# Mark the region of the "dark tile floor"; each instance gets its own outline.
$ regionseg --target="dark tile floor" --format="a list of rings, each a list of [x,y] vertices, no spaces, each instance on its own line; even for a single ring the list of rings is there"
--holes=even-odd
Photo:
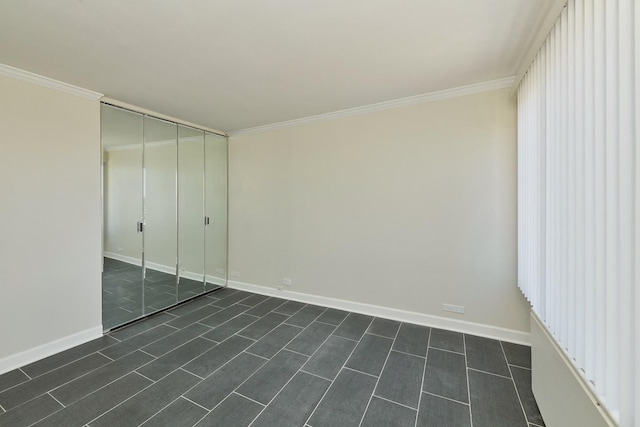
[[[531,391],[530,348],[494,340],[383,319],[228,289],[222,289],[110,333],[98,339],[0,376],[0,426],[249,426],[489,426],[528,427],[544,425]]]
[[[219,286],[208,283],[204,286],[202,282],[181,277],[178,285],[176,287],[176,276],[147,268],[144,281],[144,296],[142,282],[142,267],[105,257],[104,260],[102,280],[103,310],[103,327],[107,330],[126,323],[145,315],[156,312],[167,307],[205,292],[219,288]]]

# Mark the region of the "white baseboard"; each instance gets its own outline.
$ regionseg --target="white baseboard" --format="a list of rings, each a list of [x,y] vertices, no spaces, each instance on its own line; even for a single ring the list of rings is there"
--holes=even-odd
[[[15,369],[58,353],[100,337],[103,335],[103,327],[100,325],[95,327],[67,336],[16,354],[5,357],[0,360],[0,375]]]
[[[206,278],[207,283],[209,283],[224,287],[228,286],[227,285],[227,279],[225,278],[220,277],[211,275],[207,275]]]
[[[454,331],[525,345],[530,345],[530,333],[519,331],[488,325],[436,316],[357,302],[285,290],[281,291],[274,288],[234,281],[228,281],[229,288],[247,291],[259,294],[277,297],[349,311],[394,320]]]
[[[110,252],[104,252],[102,256],[117,260],[141,267],[141,260],[132,257]],[[153,270],[170,274],[175,274],[176,270],[175,266],[168,266],[146,261],[146,268]],[[227,280],[222,277],[211,275],[206,275],[206,282],[222,286],[227,286]],[[202,281],[204,276],[200,273],[185,271],[180,272],[181,277],[197,281]]]
[[[141,260],[136,258],[127,256],[120,254],[109,252],[103,252],[103,256],[109,258],[113,259],[134,265],[139,266],[141,266]]]
[[[551,427],[576,426],[587,427],[614,427],[618,424],[614,416],[607,411],[584,375],[572,362],[570,358],[558,344],[549,330],[532,310],[531,315],[532,369],[532,390],[535,397],[546,426]]]

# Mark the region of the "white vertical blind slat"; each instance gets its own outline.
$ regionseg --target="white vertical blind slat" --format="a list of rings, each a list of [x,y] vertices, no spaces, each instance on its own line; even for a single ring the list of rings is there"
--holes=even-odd
[[[605,0],[594,0],[594,107],[595,181],[595,243],[595,278],[596,294],[595,298],[596,306],[595,318],[596,326],[596,345],[599,350],[596,354],[596,370],[594,374],[594,384],[597,392],[603,395],[606,391],[606,287],[606,199],[605,176],[606,159],[605,104],[606,79],[605,60]]]
[[[574,175],[575,201],[573,209],[574,238],[573,242],[575,267],[574,272],[575,307],[575,360],[577,365],[584,370],[585,364],[585,264],[585,139],[585,124],[584,120],[585,108],[585,92],[584,77],[585,73],[584,60],[584,10],[583,1],[576,1],[574,15],[574,28],[575,32],[574,41],[575,62],[574,67],[574,152],[573,156],[575,167]]]
[[[619,369],[618,365],[619,353],[619,322],[617,314],[619,310],[618,300],[619,296],[619,225],[617,214],[619,196],[618,179],[618,99],[618,9],[616,0],[606,0],[605,5],[605,59],[606,91],[605,96],[606,102],[605,121],[606,141],[606,182],[605,186],[606,196],[606,315],[606,388],[604,396],[608,405],[617,408],[618,400]]]
[[[537,313],[578,369],[582,370],[609,412],[624,426],[640,425],[640,374],[636,366],[640,351],[639,335],[640,323],[636,310],[640,305],[637,277],[640,260],[640,203],[638,195],[640,188],[639,154],[635,144],[640,136],[639,116],[640,90],[637,81],[640,64],[640,7],[636,0],[570,0],[531,65],[518,90],[518,283]]]
[[[584,128],[583,133],[584,145],[584,262],[583,278],[584,282],[584,372],[589,380],[594,381],[595,377],[596,353],[596,316],[595,297],[596,293],[595,280],[595,208],[595,147],[594,136],[595,132],[594,67],[594,32],[587,29],[592,28],[594,20],[594,10],[593,0],[585,0],[584,5],[583,35],[584,39],[584,80],[583,84],[584,96]]]
[[[621,425],[629,425],[633,421],[631,416],[634,406],[634,396],[633,383],[635,366],[633,355],[633,325],[634,319],[633,292],[634,262],[633,258],[634,244],[634,232],[633,215],[635,191],[634,184],[635,171],[634,146],[634,110],[633,15],[633,0],[618,0],[618,47],[619,51],[618,66],[619,78],[618,82],[619,158],[618,180],[619,194],[618,206],[619,236],[619,358],[618,364],[621,369],[618,390]]]

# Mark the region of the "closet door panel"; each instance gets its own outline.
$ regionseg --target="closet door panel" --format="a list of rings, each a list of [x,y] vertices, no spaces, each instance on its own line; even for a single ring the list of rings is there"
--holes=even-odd
[[[207,219],[205,229],[205,261],[206,279],[205,290],[211,290],[227,284],[227,137],[206,132],[205,137],[205,215]]]
[[[143,220],[143,115],[106,105],[101,107],[101,124],[103,191],[103,275],[102,279],[103,327],[109,329],[133,320],[143,315],[143,235],[141,227]]]
[[[177,126],[173,123],[145,116],[144,138],[145,142],[144,153],[145,190],[144,195],[145,224],[144,233],[145,273],[144,287],[145,315],[177,303],[177,280],[176,276],[177,256]]]
[[[179,266],[178,301],[184,300],[204,292],[204,220],[204,132],[189,127],[178,125],[178,262]]]

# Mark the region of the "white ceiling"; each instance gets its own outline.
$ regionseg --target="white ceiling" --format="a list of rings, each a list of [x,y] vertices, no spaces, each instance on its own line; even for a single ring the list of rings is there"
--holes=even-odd
[[[111,98],[216,129],[231,131],[351,108],[514,75],[522,52],[550,0],[125,0],[1,0],[0,5],[0,62],[102,93]]]

